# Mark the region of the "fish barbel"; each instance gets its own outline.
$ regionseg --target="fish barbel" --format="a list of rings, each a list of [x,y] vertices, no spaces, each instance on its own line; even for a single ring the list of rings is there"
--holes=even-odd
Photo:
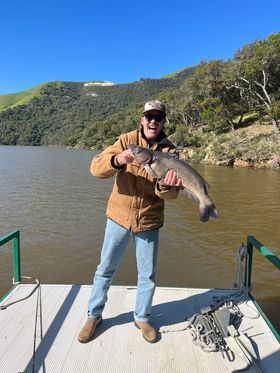
[[[210,217],[217,218],[219,217],[217,209],[208,194],[209,185],[208,184],[197,171],[184,161],[178,159],[177,155],[169,153],[165,153],[158,151],[152,151],[146,148],[132,144],[128,146],[132,152],[136,161],[143,165],[149,174],[154,177],[160,179],[164,178],[168,170],[174,170],[179,178],[182,180],[182,188],[185,194],[194,201],[199,203],[200,221],[203,222],[207,222]]]

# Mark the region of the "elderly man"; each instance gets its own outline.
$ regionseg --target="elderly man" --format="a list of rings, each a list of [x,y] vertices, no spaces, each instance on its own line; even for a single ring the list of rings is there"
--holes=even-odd
[[[134,325],[141,330],[143,338],[148,342],[153,343],[157,341],[157,331],[149,322],[155,286],[156,267],[159,235],[159,228],[163,226],[164,218],[164,199],[177,198],[180,187],[180,181],[173,170],[168,171],[164,179],[159,181],[150,176],[134,159],[132,152],[128,148],[131,143],[154,150],[165,152],[176,152],[174,145],[167,139],[163,129],[166,118],[166,109],[164,104],[157,100],[146,102],[140,121],[141,128],[122,135],[114,144],[106,149],[100,154],[93,158],[90,169],[92,174],[101,179],[116,176],[112,192],[108,202],[106,214],[108,219],[101,254],[101,259],[95,274],[91,293],[88,304],[88,318],[77,339],[82,343],[89,342],[96,328],[102,321],[102,313],[104,309],[108,291],[117,268],[123,256],[129,240],[132,235],[135,246],[138,276],[136,301],[134,315]]]

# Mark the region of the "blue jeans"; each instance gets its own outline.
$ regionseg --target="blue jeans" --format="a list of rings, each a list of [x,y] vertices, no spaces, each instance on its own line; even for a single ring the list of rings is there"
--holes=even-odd
[[[102,250],[100,263],[98,266],[94,277],[92,289],[88,305],[88,317],[98,317],[103,311],[107,298],[107,293],[112,282],[113,277],[124,254],[129,240],[132,235],[135,245],[138,276],[136,302],[134,316],[136,321],[148,321],[151,311],[152,303],[155,287],[156,264],[158,247],[159,229],[145,231],[138,233],[133,233],[109,219],[108,218],[107,222]]]

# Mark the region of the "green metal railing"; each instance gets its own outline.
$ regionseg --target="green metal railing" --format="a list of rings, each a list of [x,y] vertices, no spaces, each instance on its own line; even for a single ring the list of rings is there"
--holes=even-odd
[[[246,262],[244,284],[247,288],[250,288],[251,284],[252,269],[253,257],[253,248],[255,248],[268,260],[277,268],[280,270],[280,259],[275,255],[271,251],[252,236],[247,236],[247,250],[248,256]],[[4,296],[0,297],[1,302],[13,289],[17,284],[21,282],[20,257],[20,234],[19,230],[15,230],[0,238],[0,246],[1,246],[12,240],[13,256],[13,288],[8,291]],[[266,322],[277,339],[280,343],[280,335],[264,313],[250,292],[249,295],[250,297]]]
[[[248,258],[246,262],[245,272],[244,285],[248,288],[250,288],[252,283],[251,280],[252,274],[253,252],[253,248],[256,248],[260,253],[262,255],[268,260],[280,271],[280,258],[274,254],[266,247],[256,239],[252,236],[248,235],[247,238],[247,248]],[[249,295],[258,310],[264,319],[279,342],[280,342],[280,335],[273,325],[267,317],[251,293]]]
[[[0,301],[2,301],[13,289],[17,284],[21,282],[21,278],[20,259],[20,234],[19,230],[15,230],[1,237],[0,238],[0,246],[4,245],[5,244],[10,241],[12,241],[13,259],[13,284],[14,284],[13,288],[9,290],[6,294],[1,297],[0,296]]]

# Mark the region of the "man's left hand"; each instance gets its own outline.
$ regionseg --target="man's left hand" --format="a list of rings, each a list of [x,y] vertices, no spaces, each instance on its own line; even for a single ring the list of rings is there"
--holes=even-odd
[[[182,181],[181,179],[177,177],[177,175],[176,171],[172,170],[170,170],[166,173],[165,177],[161,180],[160,185],[163,186],[180,186],[182,185]]]

